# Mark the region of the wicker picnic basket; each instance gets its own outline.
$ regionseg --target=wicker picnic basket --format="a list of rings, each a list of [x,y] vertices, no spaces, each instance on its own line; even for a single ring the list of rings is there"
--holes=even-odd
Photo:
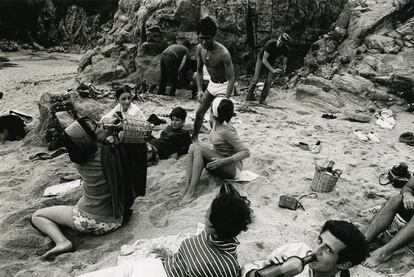
[[[118,143],[145,143],[150,139],[152,130],[152,125],[148,122],[143,120],[137,116],[133,116],[126,114],[123,120],[123,130],[119,132],[118,137]]]
[[[313,191],[320,192],[331,192],[334,188],[342,172],[339,169],[333,170],[330,172],[326,170],[326,168],[316,165],[315,168],[315,172],[314,177],[312,181],[311,188]]]

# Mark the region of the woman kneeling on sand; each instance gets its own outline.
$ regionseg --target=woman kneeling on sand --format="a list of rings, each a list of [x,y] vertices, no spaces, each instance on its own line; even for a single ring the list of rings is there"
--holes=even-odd
[[[209,139],[213,146],[213,150],[198,143],[194,143],[190,146],[186,169],[186,181],[185,179],[186,191],[182,203],[188,203],[195,199],[194,194],[204,167],[212,174],[228,179],[232,179],[237,178],[243,168],[242,160],[250,156],[248,149],[242,144],[234,127],[229,123],[234,113],[234,106],[232,100],[225,98],[216,98],[212,103],[211,109],[212,115],[212,129],[209,135]]]
[[[73,247],[72,242],[65,237],[59,226],[69,227],[80,232],[99,235],[111,232],[119,228],[124,220],[130,213],[129,209],[137,196],[145,194],[146,180],[146,143],[133,145],[126,149],[121,145],[103,145],[110,133],[90,118],[84,117],[74,122],[65,129],[62,138],[64,144],[68,151],[71,160],[81,176],[83,189],[83,195],[75,206],[56,206],[39,209],[33,214],[31,219],[34,226],[47,235],[55,242],[56,246],[41,256],[45,259],[51,258],[59,254],[71,251]]]
[[[145,277],[149,276],[158,277],[235,277],[240,276],[240,268],[237,258],[237,247],[239,243],[236,237],[242,231],[246,231],[248,226],[252,220],[252,211],[250,208],[250,203],[247,198],[240,195],[231,184],[223,184],[219,194],[213,201],[206,213],[205,220],[205,230],[198,235],[183,241],[180,246],[177,253],[173,254],[168,254],[168,250],[157,248],[152,252],[158,254],[158,258],[149,258],[135,259],[133,263],[123,264],[83,275],[80,277],[112,277],[116,276],[133,277]]]

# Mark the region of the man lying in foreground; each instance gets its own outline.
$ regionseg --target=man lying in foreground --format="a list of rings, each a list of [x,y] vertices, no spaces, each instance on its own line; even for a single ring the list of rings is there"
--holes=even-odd
[[[334,276],[350,276],[348,269],[363,262],[369,254],[367,243],[363,234],[351,223],[345,221],[329,220],[324,225],[317,241],[318,246],[312,250],[309,246],[302,242],[296,243],[288,243],[276,249],[272,252],[267,260],[263,261],[258,261],[250,264],[246,264],[243,268],[242,277],[249,277],[254,276],[254,270],[261,269],[273,264],[282,264],[286,261],[288,257],[296,256],[302,258],[312,253],[316,254],[316,260],[310,263],[304,267],[303,271],[294,276],[307,277]]]

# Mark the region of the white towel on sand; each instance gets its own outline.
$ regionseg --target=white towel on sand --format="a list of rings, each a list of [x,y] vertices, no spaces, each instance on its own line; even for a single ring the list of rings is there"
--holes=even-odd
[[[249,182],[254,180],[258,178],[259,176],[259,175],[251,171],[247,170],[242,170],[244,171],[240,172],[236,179],[226,179],[226,181],[233,182]]]
[[[76,180],[51,186],[46,188],[43,194],[43,197],[54,196],[56,196],[64,194],[72,190],[73,189],[81,186],[81,179],[77,179],[79,180]]]

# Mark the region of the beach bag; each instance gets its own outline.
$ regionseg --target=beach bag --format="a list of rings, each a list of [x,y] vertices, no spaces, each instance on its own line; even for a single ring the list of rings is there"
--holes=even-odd
[[[379,184],[384,186],[391,183],[395,188],[401,188],[407,183],[411,176],[411,174],[408,169],[408,166],[404,163],[402,162],[397,165],[395,165],[386,173],[381,174],[379,177]]]
[[[118,137],[118,143],[144,143],[150,140],[153,127],[149,122],[143,120],[138,116],[134,116],[125,114],[123,120],[122,118],[123,124],[123,130],[119,132]]]
[[[302,196],[297,199],[295,197],[287,195],[281,195],[279,199],[279,207],[284,208],[286,208],[292,210],[296,210],[299,208],[301,208],[303,210],[305,210],[303,206],[299,200],[305,197],[313,197],[313,198],[317,197],[316,193],[311,193]]]

